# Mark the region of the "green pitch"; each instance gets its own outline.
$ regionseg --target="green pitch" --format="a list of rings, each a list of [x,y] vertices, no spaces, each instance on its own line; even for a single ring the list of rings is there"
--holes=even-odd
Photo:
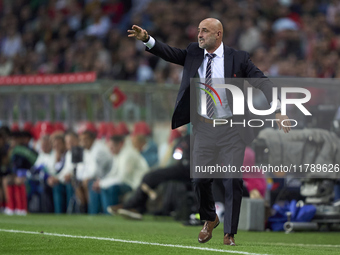
[[[223,229],[222,224],[214,230],[212,239],[207,244],[198,244],[197,237],[201,227],[185,227],[169,218],[163,217],[156,218],[149,216],[142,221],[131,221],[118,217],[107,216],[53,215],[10,216],[0,215],[0,255],[11,254],[50,254],[132,254],[193,254],[197,255],[204,254],[295,254],[340,254],[340,232],[309,232],[288,234],[271,232],[247,232],[241,231],[237,234],[235,239],[237,247],[223,246]]]

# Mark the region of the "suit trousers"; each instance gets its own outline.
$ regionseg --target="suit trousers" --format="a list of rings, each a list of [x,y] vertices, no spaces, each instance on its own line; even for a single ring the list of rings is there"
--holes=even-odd
[[[192,163],[193,167],[198,166],[213,166],[217,164],[224,166],[234,166],[237,171],[239,171],[243,163],[245,149],[246,145],[239,134],[237,128],[226,125],[219,125],[213,128],[213,124],[198,121],[194,123],[193,130],[194,137]],[[223,183],[225,191],[225,196],[224,233],[236,234],[238,225],[243,189],[243,181],[240,174],[236,174],[223,173]],[[193,179],[194,190],[197,197],[199,212],[202,220],[214,221],[216,216],[215,207],[215,203],[212,191],[212,185],[214,174],[209,178],[198,178],[196,174]]]

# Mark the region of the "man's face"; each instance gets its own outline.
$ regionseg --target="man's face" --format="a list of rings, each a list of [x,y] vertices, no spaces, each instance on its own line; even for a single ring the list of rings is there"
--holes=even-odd
[[[109,144],[109,148],[112,154],[115,155],[119,154],[120,151],[123,145],[123,142],[115,142],[111,140],[110,140]]]
[[[73,147],[78,146],[79,144],[78,140],[75,136],[71,135],[66,135],[65,137],[65,141],[66,149],[70,151],[72,148]]]
[[[217,43],[217,35],[218,35],[216,30],[210,23],[205,20],[204,20],[199,24],[198,31],[198,40],[199,46],[200,48],[209,50],[215,48],[215,47]]]
[[[59,138],[58,139],[54,139],[53,142],[53,149],[58,152],[63,153],[65,150],[65,144],[63,140]]]
[[[50,140],[50,137],[48,136],[43,136],[41,139],[41,150],[45,153],[50,153],[52,149],[52,144]]]
[[[89,150],[91,147],[93,143],[93,139],[91,139],[91,138],[88,134],[84,133],[85,134],[81,134],[80,137],[80,146],[82,146],[84,148]]]
[[[141,151],[143,147],[146,143],[146,137],[141,135],[133,135],[131,138],[132,143],[133,147],[139,151]]]

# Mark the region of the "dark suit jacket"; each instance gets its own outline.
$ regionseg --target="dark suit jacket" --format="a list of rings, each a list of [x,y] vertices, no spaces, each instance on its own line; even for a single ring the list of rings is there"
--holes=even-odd
[[[197,72],[204,58],[204,50],[198,47],[198,43],[190,43],[186,49],[179,49],[158,41],[156,40],[154,47],[150,49],[146,48],[147,51],[167,61],[184,66],[182,79],[179,91],[177,96],[174,113],[172,119],[172,128],[174,129],[190,122],[190,106],[196,107],[196,103],[190,102],[190,78],[198,77]],[[224,70],[225,78],[230,78],[234,77],[243,78],[251,78],[251,85],[263,91],[269,104],[272,102],[272,84],[266,76],[251,61],[247,52],[235,50],[229,47],[224,45]],[[240,135],[246,144],[249,144],[254,138],[253,132],[251,128],[247,127],[247,121],[249,118],[249,111],[245,100],[245,115],[233,115],[233,122],[242,122],[244,118],[246,121],[246,128],[241,125],[235,125],[238,129]],[[227,97],[229,105],[233,112],[232,105],[233,99],[230,91],[226,88]],[[231,81],[232,84],[238,86],[243,92],[243,82],[236,83]],[[196,120],[192,120],[193,125]],[[197,97],[193,96],[192,99]],[[193,89],[196,93],[196,89]]]

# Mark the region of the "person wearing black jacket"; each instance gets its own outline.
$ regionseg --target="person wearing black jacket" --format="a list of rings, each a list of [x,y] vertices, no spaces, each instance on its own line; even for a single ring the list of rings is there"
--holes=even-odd
[[[149,197],[153,198],[155,195],[154,189],[159,185],[165,182],[170,181],[178,181],[186,183],[190,183],[190,135],[185,133],[187,133],[186,128],[184,128],[182,133],[182,137],[178,138],[178,142],[174,145],[173,156],[177,161],[173,164],[167,167],[158,169],[147,174],[143,178],[141,184],[136,191],[132,197],[122,204],[114,206],[109,206],[107,209],[110,214],[117,214],[121,215],[126,216],[133,219],[142,219],[142,215],[146,210],[146,203]]]
[[[290,124],[287,116],[281,114],[278,98],[273,98],[272,93],[273,84],[252,62],[247,52],[235,50],[223,44],[223,25],[218,19],[208,18],[201,21],[198,27],[197,42],[190,43],[186,49],[181,49],[173,47],[154,39],[148,32],[137,25],[133,25],[131,30],[128,30],[128,37],[133,37],[144,42],[147,51],[169,62],[183,66],[183,75],[176,101],[172,122],[173,129],[181,126],[190,122],[193,124],[194,143],[193,148],[193,166],[200,166],[207,167],[215,165],[215,161],[224,166],[232,166],[238,169],[242,166],[246,145],[251,143],[254,138],[253,129],[246,125],[227,125],[214,126],[214,119],[222,119],[229,122],[248,122],[250,115],[245,99],[242,106],[245,110],[243,115],[234,114],[233,103],[233,97],[228,89],[218,91],[221,104],[214,104],[208,94],[214,90],[214,79],[229,80],[234,77],[250,79],[250,84],[254,87],[261,90],[267,99],[268,104],[277,103],[275,118],[278,126],[286,132],[290,131]],[[198,206],[201,220],[207,220],[198,236],[198,242],[203,243],[208,242],[212,237],[212,231],[219,225],[219,219],[216,213],[214,200],[212,192],[212,185],[213,177],[194,177],[193,182],[198,202]],[[224,245],[235,245],[234,236],[237,232],[242,196],[242,189],[243,185],[241,177],[231,177],[226,175],[222,178],[225,189],[225,207],[230,209],[224,214]],[[196,88],[191,81],[194,78],[205,79],[206,94],[198,93]],[[236,82],[235,86],[242,92],[244,88],[244,83]],[[198,95],[206,98],[206,102],[197,103],[199,99]],[[281,125],[282,121],[286,121],[287,126]]]

